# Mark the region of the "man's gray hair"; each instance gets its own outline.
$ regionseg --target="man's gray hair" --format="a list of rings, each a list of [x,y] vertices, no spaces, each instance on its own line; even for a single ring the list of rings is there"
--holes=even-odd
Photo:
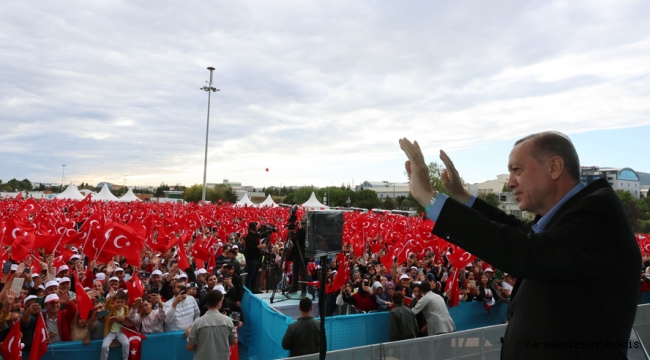
[[[560,156],[564,161],[564,166],[571,179],[580,182],[580,164],[579,157],[570,139],[564,134],[554,131],[547,131],[529,135],[518,140],[514,146],[529,140],[533,142],[533,146],[531,155],[541,163],[552,156]]]

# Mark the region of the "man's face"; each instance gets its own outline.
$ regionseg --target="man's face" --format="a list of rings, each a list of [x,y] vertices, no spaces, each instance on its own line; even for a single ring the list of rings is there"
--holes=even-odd
[[[181,293],[183,287],[186,285],[185,282],[181,281],[176,281],[175,285],[174,286],[174,294],[177,295]]]
[[[125,276],[125,272],[123,271],[118,271],[120,272],[116,272],[115,275],[116,276],[120,279],[123,279]]]
[[[217,276],[213,274],[209,276],[207,280],[207,284],[210,290],[211,289],[215,287],[213,286],[216,286],[218,282],[217,281]]]
[[[233,252],[228,252],[228,254],[227,255],[230,260],[234,260],[236,258],[236,254]]]
[[[159,286],[162,282],[162,276],[158,275],[152,275],[151,278],[151,284],[155,287],[159,287]]]
[[[59,286],[50,286],[45,289],[45,296],[52,294],[56,294],[58,292],[59,288]]]
[[[516,200],[519,202],[519,209],[523,211],[528,211],[540,215],[544,215],[552,208],[553,204],[549,204],[550,200],[548,195],[552,182],[550,175],[550,167],[540,162],[532,156],[533,142],[529,140],[515,146],[511,151],[508,165],[509,173],[509,179],[507,183],[508,188],[512,190]]]
[[[114,280],[109,282],[109,288],[113,289],[113,290],[117,291],[119,286],[119,282]]]
[[[66,281],[67,282],[60,283],[59,288],[64,291],[69,291],[70,289],[71,283]]]
[[[139,312],[143,315],[147,315],[152,311],[151,304],[149,301],[143,301],[139,308]]]
[[[93,288],[93,290],[98,292],[101,293],[103,292],[103,287],[102,283],[98,281],[94,281],[93,284],[92,290]]]
[[[59,301],[51,301],[45,305],[46,307],[47,312],[50,314],[57,314],[60,309],[60,305]]]

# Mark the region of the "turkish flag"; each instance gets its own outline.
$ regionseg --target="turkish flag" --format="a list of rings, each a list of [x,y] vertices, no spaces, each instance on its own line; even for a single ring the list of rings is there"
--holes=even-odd
[[[112,257],[120,255],[126,258],[127,263],[135,267],[139,267],[140,265],[142,248],[144,247],[144,239],[137,234],[135,230],[128,226],[114,223],[113,226],[105,226],[104,231],[104,235],[105,241],[101,248],[97,249],[98,256],[98,260],[105,263],[111,260]]]
[[[4,341],[1,349],[0,349],[4,360],[22,360],[22,349],[25,345],[21,343],[21,336],[20,325],[21,321],[17,321],[12,327],[9,333]]]
[[[91,193],[89,193],[84,199],[72,205],[68,208],[68,212],[72,217],[78,211],[83,210],[87,205],[88,207],[91,203]]]
[[[25,201],[23,206],[20,210],[15,213],[15,216],[19,218],[24,218],[30,215],[35,213],[36,211],[40,209],[40,207],[36,201],[31,198]]]
[[[184,271],[190,267],[185,248],[185,244],[188,239],[189,241],[190,235],[190,231],[187,229],[185,229],[183,234],[178,242],[178,265],[180,269]]]
[[[122,327],[123,332],[127,337],[129,341],[129,360],[141,360],[142,356],[141,355],[141,345],[142,340],[146,339],[146,336],[132,329],[126,327]]]
[[[129,305],[132,305],[135,301],[136,298],[142,298],[144,291],[143,285],[137,275],[137,271],[134,271],[131,279],[126,282],[126,287],[128,291]]]
[[[344,261],[346,262],[342,263],[334,278],[332,285],[332,291],[336,291],[340,289],[341,287],[345,285],[346,281],[350,281],[350,272],[349,265],[348,261]]]
[[[90,312],[94,307],[92,301],[89,296],[84,289],[83,285],[80,282],[77,275],[74,276],[75,286],[75,291],[77,302],[77,306],[79,315],[83,320],[87,320],[89,316]]]
[[[458,305],[459,301],[459,290],[457,269],[454,269],[451,271],[451,275],[447,282],[445,287],[445,291],[449,291],[449,298],[448,303],[450,308]]]
[[[13,199],[18,200],[22,200],[23,198],[22,192],[18,192],[20,193]]]
[[[43,314],[39,314],[37,318],[37,322],[32,342],[32,346],[30,352],[29,360],[39,360],[47,352],[48,340],[48,335],[47,335],[45,322],[43,318]]]

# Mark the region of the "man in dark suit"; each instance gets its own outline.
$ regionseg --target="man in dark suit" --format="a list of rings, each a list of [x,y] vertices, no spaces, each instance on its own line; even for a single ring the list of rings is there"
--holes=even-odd
[[[292,267],[293,276],[292,283],[289,293],[296,293],[299,287],[300,281],[303,281],[301,285],[301,298],[306,296],[307,284],[304,282],[308,281],[307,276],[305,253],[306,243],[306,231],[305,229],[307,220],[305,215],[298,224],[298,228],[294,235],[294,245],[291,251],[291,258],[286,260],[293,260]]]
[[[641,257],[629,220],[618,197],[605,179],[598,180],[587,186],[580,182],[579,158],[571,142],[565,135],[552,131],[528,136],[516,142],[510,154],[508,166],[510,176],[506,186],[513,192],[521,210],[537,214],[533,222],[523,222],[472,196],[462,187],[458,173],[448,156],[442,151],[440,156],[446,167],[441,177],[449,196],[433,191],[428,174],[428,169],[418,144],[401,138],[400,145],[408,157],[406,168],[411,180],[411,193],[426,209],[427,217],[436,222],[433,233],[461,247],[519,279],[513,290],[510,319],[503,341],[502,359],[625,359],[635,313],[639,284],[638,276]],[[606,284],[606,291],[599,291]]]

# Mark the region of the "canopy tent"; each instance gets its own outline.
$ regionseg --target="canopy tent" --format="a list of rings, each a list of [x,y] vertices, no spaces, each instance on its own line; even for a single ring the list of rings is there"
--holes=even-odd
[[[249,198],[247,193],[245,193],[242,199],[233,205],[239,207],[248,206],[258,206],[252,202]]]
[[[110,192],[108,188],[107,184],[104,184],[100,192],[92,196],[92,200],[95,201],[119,201],[119,199]]]
[[[76,186],[71,182],[65,190],[61,193],[56,196],[57,199],[66,199],[79,200],[83,200],[85,197],[81,194]]]
[[[274,201],[271,196],[270,193],[265,200],[261,203],[258,205],[261,207],[269,206],[270,207],[274,207],[278,206]]]
[[[313,191],[308,201],[302,204],[302,207],[308,210],[316,210],[329,209],[329,206],[327,206],[321,203],[317,200],[314,192]]]
[[[130,188],[126,194],[120,198],[119,197],[119,201],[123,202],[140,201],[140,199],[135,196],[131,188]]]

